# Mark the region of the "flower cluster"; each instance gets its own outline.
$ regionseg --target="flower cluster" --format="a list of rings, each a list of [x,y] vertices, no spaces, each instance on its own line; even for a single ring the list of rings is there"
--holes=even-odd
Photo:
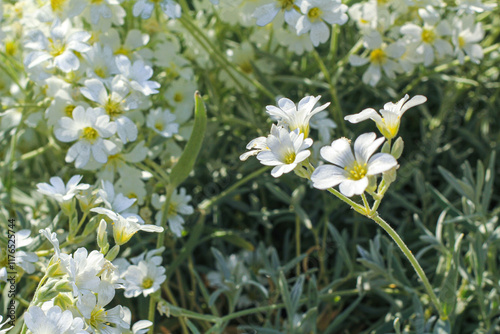
[[[255,24],[259,26],[266,26],[272,23],[271,28],[276,34],[280,36],[280,42],[289,47],[300,54],[305,50],[311,50],[313,46],[318,46],[328,40],[330,36],[330,25],[344,25],[348,20],[347,12],[348,7],[339,0],[268,0],[252,2],[241,0],[223,0],[219,2],[221,14],[221,19],[232,24],[240,24],[246,26],[250,26]],[[283,27],[283,23],[286,23],[286,28]]]
[[[272,125],[271,132],[268,137],[260,137],[250,141],[247,147],[250,151],[241,155],[239,159],[244,160],[251,156],[256,155],[258,160],[263,164],[269,166],[274,166],[271,173],[274,177],[278,177],[295,169],[307,159],[311,153],[308,149],[313,143],[312,139],[308,138],[311,118],[328,107],[330,103],[315,107],[320,97],[307,96],[300,101],[297,106],[291,99],[283,98],[279,99],[278,106],[266,106],[267,112],[273,119],[278,121],[277,125]]]
[[[371,1],[354,4],[349,10],[349,15],[356,24],[362,35],[364,49],[360,55],[354,54],[350,56],[349,60],[352,66],[362,66],[369,65],[363,75],[363,82],[372,86],[376,85],[381,79],[383,74],[390,79],[394,79],[397,73],[411,73],[420,63],[427,67],[434,64],[439,60],[455,57],[463,65],[466,54],[474,63],[479,63],[483,56],[483,52],[480,43],[484,36],[484,31],[474,14],[493,9],[491,5],[481,5],[480,1],[471,2],[467,1],[462,2],[457,7],[443,6],[442,1],[414,2],[410,5],[396,1]]]
[[[81,247],[69,255],[64,248],[72,245],[70,241],[60,245],[57,233],[49,227],[40,230],[41,235],[49,241],[53,249],[53,255],[48,262],[42,261],[46,267],[46,273],[25,316],[26,327],[33,333],[41,333],[48,330],[52,333],[145,333],[152,324],[150,321],[139,321],[131,327],[131,317],[130,310],[120,304],[109,309],[108,305],[113,301],[116,289],[123,289],[125,297],[136,297],[140,294],[147,295],[159,289],[159,285],[166,279],[165,268],[161,266],[163,248],[147,252],[133,258],[129,262],[123,258],[115,260],[122,246],[128,242],[138,231],[162,233],[164,228],[146,223],[136,212],[138,208],[133,206],[137,199],[131,199],[116,191],[112,183],[108,181],[102,181],[99,187],[92,188],[89,184],[80,184],[82,176],[76,174],[66,184],[58,177],[51,178],[51,184],[43,183],[37,184],[39,192],[56,200],[61,207],[66,206],[65,212],[72,220],[75,214],[75,201],[78,200],[86,212],[81,221],[90,213],[94,212],[100,214],[91,218],[87,224],[94,227],[98,221],[97,236],[97,243],[99,250],[88,251],[86,247]],[[19,258],[19,266],[26,269],[29,274],[34,272],[33,262],[40,260],[38,256],[27,253]],[[29,245],[34,239],[29,237],[29,230],[18,232],[20,246]],[[81,226],[69,225],[68,240],[72,240]],[[108,240],[108,226],[112,226],[112,233],[115,245],[111,249]],[[86,226],[83,235],[87,235],[93,230]]]
[[[375,177],[380,174],[389,175],[394,172],[398,165],[396,160],[402,153],[402,139],[397,140],[391,151],[389,142],[397,135],[402,115],[410,108],[426,102],[426,97],[418,95],[409,100],[409,96],[405,95],[398,103],[387,102],[378,114],[373,108],[366,109],[358,114],[346,116],[346,120],[355,123],[368,119],[372,119],[384,137],[377,139],[375,133],[366,133],[359,136],[354,143],[354,154],[351,148],[351,142],[346,138],[335,139],[331,144],[320,149],[320,154],[323,159],[330,163],[321,165],[314,169],[308,159],[310,155],[309,147],[313,144],[312,139],[307,138],[311,117],[325,109],[329,104],[314,108],[320,97],[313,97],[309,96],[302,99],[297,106],[288,98],[279,99],[278,106],[266,106],[267,112],[274,118],[278,120],[278,125],[272,125],[270,136],[253,139],[247,146],[250,151],[241,155],[240,159],[245,160],[254,154],[263,165],[274,166],[271,172],[272,176],[278,177],[293,170],[300,176],[311,180],[314,188],[321,189],[328,189],[339,185],[340,192],[345,196],[362,195],[367,190],[372,193],[376,188]],[[385,152],[374,154],[386,139],[389,145]],[[384,193],[395,176],[383,178],[386,185]],[[383,192],[376,195],[382,196]]]

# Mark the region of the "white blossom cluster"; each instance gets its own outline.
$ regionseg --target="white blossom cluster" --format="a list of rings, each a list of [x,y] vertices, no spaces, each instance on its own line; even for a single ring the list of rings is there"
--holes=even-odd
[[[50,184],[44,183],[37,184],[39,192],[55,200],[71,214],[75,199],[80,200],[80,208],[85,206],[92,212],[100,214],[92,219],[101,219],[97,231],[97,244],[101,250],[88,251],[84,246],[69,254],[64,249],[72,243],[60,244],[58,234],[49,227],[40,230],[41,235],[48,240],[53,250],[53,255],[48,262],[32,253],[18,251],[16,263],[28,273],[33,273],[37,262],[45,267],[45,275],[24,317],[27,328],[30,333],[51,333],[55,334],[74,333],[146,333],[152,324],[149,320],[141,320],[131,326],[131,313],[129,309],[121,305],[109,307],[115,296],[115,290],[123,290],[126,298],[138,297],[142,293],[145,297],[158,290],[165,279],[165,269],[162,265],[162,248],[140,254],[129,261],[123,258],[115,259],[121,246],[127,243],[138,231],[162,233],[164,228],[152,224],[148,224],[134,212],[137,208],[132,207],[136,201],[116,192],[111,182],[103,180],[98,188],[80,182],[83,176],[75,175],[66,184],[58,177],[51,178]],[[27,246],[35,240],[29,236],[30,230],[23,230],[16,233],[16,239],[20,247]],[[109,225],[115,244],[111,249],[107,238]],[[0,272],[5,272],[3,267]]]
[[[467,55],[473,63],[479,63],[483,56],[483,51],[480,43],[484,36],[482,25],[477,19],[477,14],[493,9],[495,5],[486,5],[478,1],[457,1],[456,6],[446,5],[442,0],[422,1],[372,1],[357,3],[349,7],[349,14],[352,20],[357,26],[362,35],[364,49],[361,54],[352,54],[349,59],[352,66],[367,66],[362,78],[364,83],[374,86],[380,81],[383,75],[390,79],[395,79],[398,73],[411,73],[415,67],[421,64],[426,67],[433,65],[445,59],[458,59],[462,65]]]
[[[494,9],[496,4],[485,4],[480,0],[471,1],[459,0],[450,5],[441,0],[419,1],[405,0],[363,1],[352,4],[349,8],[338,0],[222,0],[218,2],[219,19],[227,23],[246,27],[259,26],[267,28],[254,30],[249,39],[258,46],[278,44],[299,55],[327,42],[330,36],[330,25],[344,25],[348,20],[358,28],[363,48],[359,54],[359,48],[354,48],[348,60],[353,67],[367,67],[362,78],[364,83],[374,86],[380,81],[383,75],[390,79],[395,79],[397,74],[412,72],[417,65],[422,64],[427,67],[445,59],[458,59],[462,65],[468,57],[473,63],[479,63],[483,57],[483,50],[480,44],[484,37],[484,31],[477,14]],[[237,65],[243,69],[248,68],[244,62],[236,60]],[[247,60],[256,60],[247,52]]]

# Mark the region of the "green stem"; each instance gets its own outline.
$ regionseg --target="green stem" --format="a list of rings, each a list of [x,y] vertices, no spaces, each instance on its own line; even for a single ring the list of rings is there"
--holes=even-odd
[[[401,250],[410,262],[414,269],[417,274],[421,280],[426,290],[430,297],[432,302],[438,311],[441,319],[446,320],[447,318],[443,311],[440,303],[436,295],[433,290],[431,285],[424,271],[411,251],[393,228],[379,216],[376,215],[370,218],[386,231],[396,243]]]
[[[175,189],[170,186],[166,186],[166,200],[162,208],[161,215],[161,227],[163,227],[164,231],[163,233],[160,233],[157,241],[156,248],[159,248],[163,246],[165,241],[166,226],[167,222],[168,210],[169,208],[172,195],[175,190]]]
[[[212,206],[221,199],[234,191],[247,182],[253,179],[262,174],[270,169],[270,167],[265,166],[254,172],[248,175],[235,183],[224,191],[220,193],[220,194],[209,199],[204,200],[198,207],[201,210],[206,210]]]
[[[220,52],[218,48],[214,46],[212,42],[200,28],[195,24],[190,21],[192,17],[183,15],[179,20],[179,21],[191,34],[208,52],[213,54],[218,61],[223,65],[226,71],[240,88],[244,93],[245,89],[241,85],[237,79],[235,78],[227,67],[231,68],[233,70],[239,74],[243,78],[254,86],[259,90],[270,98],[274,101],[275,96],[261,84],[257,80],[250,78],[247,74],[237,67],[232,63]],[[201,42],[201,38],[203,39],[207,46],[203,45]]]
[[[339,131],[339,136],[345,136],[347,132],[344,120],[343,119],[343,114],[337,92],[336,85],[333,81],[327,68],[325,64],[320,56],[316,50],[313,50],[312,53],[318,64],[330,88],[330,93],[332,97],[333,102],[335,106],[333,112],[333,117],[338,127]]]
[[[300,228],[301,230],[300,218],[297,214],[296,216],[295,223],[295,229],[296,253],[297,258],[300,257],[301,253],[301,239]],[[299,276],[300,276],[300,262],[296,264],[296,275]]]

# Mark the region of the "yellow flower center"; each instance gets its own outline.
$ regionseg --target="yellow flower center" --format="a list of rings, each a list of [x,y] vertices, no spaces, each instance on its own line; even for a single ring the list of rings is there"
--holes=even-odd
[[[123,113],[123,110],[119,101],[114,101],[109,98],[104,108],[106,112],[110,117],[114,117],[119,115]]]
[[[466,43],[465,39],[461,36],[459,36],[458,39],[458,43],[460,48],[463,48],[464,47]]]
[[[62,11],[63,7],[67,0],[51,0],[50,3],[51,7],[53,12],[58,12]]]
[[[98,133],[94,128],[90,127],[85,127],[83,130],[82,138],[83,138],[91,142],[92,144],[98,137]]]
[[[137,199],[138,197],[138,195],[136,193],[132,192],[131,192],[127,194],[127,197],[132,199],[133,198]]]
[[[253,68],[250,62],[251,61],[246,61],[242,63],[239,66],[242,71],[247,74],[252,74],[253,72]]]
[[[75,106],[73,105],[67,105],[64,110],[64,112],[68,117],[72,117],[72,113],[75,108]]]
[[[106,76],[106,74],[103,68],[99,67],[97,67],[94,71],[96,75],[100,77],[101,78],[105,78]]]
[[[50,45],[49,48],[50,51],[48,52],[54,57],[56,57],[62,54],[65,50],[65,46],[58,41],[55,41],[51,38],[49,38]]]
[[[308,15],[309,20],[312,22],[316,21],[321,16],[322,12],[321,8],[315,7],[311,9],[310,9],[307,15]]]
[[[370,62],[374,64],[381,65],[387,62],[387,56],[385,52],[381,49],[374,49],[370,54]]]
[[[367,172],[367,164],[365,163],[361,165],[356,160],[351,166],[345,167],[345,169],[349,174],[349,179],[354,180],[359,180],[365,177]]]
[[[18,49],[17,43],[14,41],[7,41],[5,44],[5,51],[8,55],[12,56],[16,54]]]
[[[390,1],[388,0],[377,0],[377,2],[379,5],[383,5],[388,3]]]
[[[130,50],[127,49],[123,46],[119,46],[121,47],[117,49],[114,53],[115,55],[119,55],[119,54],[128,56],[129,54],[130,56]]]
[[[177,205],[174,203],[170,203],[169,206],[167,215],[170,216],[172,216],[177,214]]]
[[[284,10],[289,10],[293,8],[294,4],[294,0],[278,0],[279,6]]]
[[[183,94],[182,94],[178,92],[176,93],[175,93],[173,97],[174,101],[178,103],[182,102],[184,98]]]
[[[142,283],[142,287],[145,289],[148,289],[152,287],[154,282],[152,279],[147,277],[147,278],[144,279]]]
[[[95,310],[95,309],[91,312],[90,323],[91,327],[96,328],[94,329],[99,329],[102,323],[103,324],[105,321],[105,317],[107,314],[107,312],[102,308],[98,310]]]
[[[100,4],[104,1],[102,0],[91,0],[90,2],[93,4]]]
[[[158,131],[162,131],[164,128],[163,124],[160,122],[156,122],[154,126]]]
[[[423,42],[430,44],[432,44],[436,38],[436,35],[434,31],[430,29],[423,29],[421,36]]]
[[[285,163],[287,164],[291,164],[295,162],[296,154],[295,152],[289,152],[291,153],[287,154],[284,160]]]

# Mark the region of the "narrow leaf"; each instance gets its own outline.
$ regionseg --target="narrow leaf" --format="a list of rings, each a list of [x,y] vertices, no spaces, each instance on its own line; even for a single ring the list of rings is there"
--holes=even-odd
[[[172,169],[170,177],[171,187],[175,188],[185,180],[193,169],[197,157],[203,143],[207,122],[206,110],[199,92],[195,92],[195,119],[192,133],[178,161]]]

